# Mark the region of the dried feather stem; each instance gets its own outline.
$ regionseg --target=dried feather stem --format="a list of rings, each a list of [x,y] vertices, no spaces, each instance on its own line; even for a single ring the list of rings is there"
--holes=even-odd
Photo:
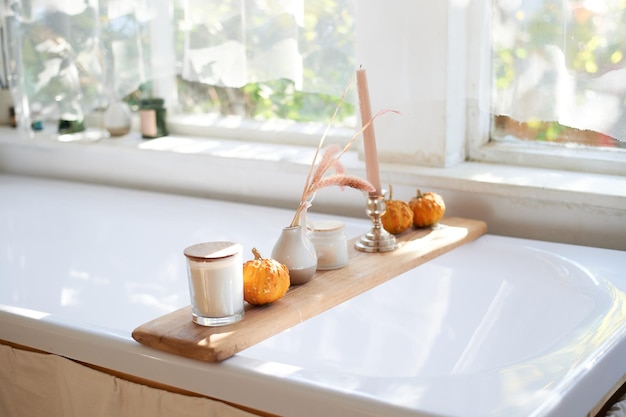
[[[314,170],[316,160],[326,136],[330,125],[327,128],[319,143],[309,170],[302,195],[300,203],[289,227],[294,227],[298,225],[303,211],[307,209],[311,204],[309,198],[318,190],[324,187],[333,185],[346,186],[364,191],[371,192],[375,191],[374,187],[367,181],[357,177],[345,175],[343,168],[339,161],[342,156],[348,151],[354,142],[374,121],[378,117],[386,113],[391,112],[398,114],[400,112],[393,110],[386,109],[378,112],[365,124],[355,133],[351,139],[337,155],[337,148],[332,147],[327,150],[316,170]],[[323,177],[327,170],[333,166],[337,167],[337,174],[324,178]],[[344,94],[332,117],[331,122],[335,117],[340,106],[343,101],[346,91],[344,91]]]
[[[304,202],[306,198],[305,197],[307,187],[310,182],[316,160],[334,121],[344,101],[346,96],[349,89],[352,84],[354,77],[352,77],[345,88],[339,101],[329,122],[326,127],[324,132],[319,142],[317,147],[307,176],[305,182],[305,187],[301,198],[301,202]]]

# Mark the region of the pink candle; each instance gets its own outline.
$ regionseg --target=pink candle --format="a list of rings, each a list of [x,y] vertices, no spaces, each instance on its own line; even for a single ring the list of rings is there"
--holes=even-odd
[[[372,122],[363,132],[364,148],[366,171],[367,180],[371,183],[376,190],[374,194],[381,195],[381,185],[374,127]],[[369,94],[366,71],[361,68],[357,70],[357,85],[361,118],[362,126],[364,126],[372,119],[372,115]]]

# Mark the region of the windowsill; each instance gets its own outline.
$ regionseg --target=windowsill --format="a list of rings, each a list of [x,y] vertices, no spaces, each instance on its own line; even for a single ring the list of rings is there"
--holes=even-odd
[[[121,138],[112,138],[93,143],[60,143],[48,138],[22,139],[15,128],[0,127],[0,171],[10,174],[31,175],[222,199],[289,208],[294,208],[297,204],[314,150],[310,147],[170,136],[151,140],[142,140],[137,132]],[[416,189],[439,191],[447,201],[447,214],[486,220],[491,233],[626,250],[624,217],[626,213],[626,177],[518,167],[474,162],[468,162],[447,168],[434,168],[381,164],[382,184],[393,184],[393,198],[407,200],[415,194]],[[362,196],[354,190],[340,190],[336,187],[318,191],[312,210],[362,217],[364,209]],[[348,172],[360,176],[365,176],[364,165],[354,150],[341,159]]]

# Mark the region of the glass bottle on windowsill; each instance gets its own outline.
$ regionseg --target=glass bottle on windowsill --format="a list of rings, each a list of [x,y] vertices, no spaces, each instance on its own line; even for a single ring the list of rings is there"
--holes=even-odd
[[[123,101],[119,100],[115,100],[110,103],[105,112],[104,117],[104,121],[105,127],[111,136],[112,137],[119,137],[128,134],[131,128],[131,113],[127,104]]]
[[[65,135],[83,132],[86,130],[83,112],[78,103],[73,101],[66,102],[61,102],[61,112],[58,127],[58,131],[59,135]]]
[[[168,132],[166,124],[166,109],[164,106],[164,100],[161,98],[147,98],[140,101],[140,120],[142,137],[146,139],[152,139],[168,135]]]

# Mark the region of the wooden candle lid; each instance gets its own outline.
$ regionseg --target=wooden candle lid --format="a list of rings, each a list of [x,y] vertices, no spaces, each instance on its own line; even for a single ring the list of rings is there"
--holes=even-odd
[[[184,255],[190,259],[199,262],[207,262],[221,260],[236,255],[242,251],[242,245],[234,242],[217,241],[219,242],[208,242],[200,243],[187,247],[184,251]]]

